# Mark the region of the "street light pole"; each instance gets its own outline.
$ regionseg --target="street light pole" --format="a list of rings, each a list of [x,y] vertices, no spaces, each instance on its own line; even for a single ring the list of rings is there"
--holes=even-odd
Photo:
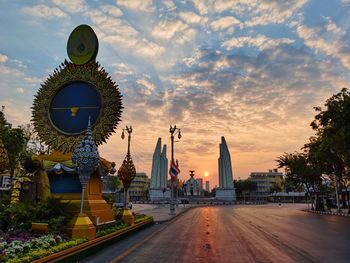
[[[122,129],[122,133],[121,138],[124,139],[125,137],[124,131],[126,131],[128,134],[128,145],[127,156],[130,156],[130,145],[132,129],[132,126],[130,126],[130,129],[127,125],[126,128],[127,129]],[[124,186],[124,208],[127,208],[128,199],[127,190]]]
[[[174,135],[176,131],[177,129],[178,131],[178,138],[181,139],[181,133],[180,129],[176,127],[176,125],[175,124],[173,128],[170,124],[170,128],[169,131],[171,134],[171,163],[173,163],[174,159]],[[171,198],[170,207],[170,211],[169,215],[175,215],[174,197],[174,186],[172,178],[170,178],[171,182]]]

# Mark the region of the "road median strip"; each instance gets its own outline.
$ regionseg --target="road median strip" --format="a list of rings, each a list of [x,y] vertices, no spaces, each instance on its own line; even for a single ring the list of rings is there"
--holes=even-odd
[[[128,234],[133,231],[140,229],[148,225],[153,223],[153,217],[136,224],[106,235],[89,241],[79,245],[59,252],[43,258],[37,260],[32,263],[55,262],[64,260],[64,261],[68,260],[73,257],[80,258],[81,253],[86,253],[90,250],[94,249],[102,249],[98,247],[107,242],[111,242],[115,239],[120,238]],[[86,256],[82,256],[82,258]]]

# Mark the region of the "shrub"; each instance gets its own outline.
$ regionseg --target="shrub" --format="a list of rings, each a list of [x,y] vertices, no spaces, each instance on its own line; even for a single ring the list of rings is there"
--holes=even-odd
[[[137,223],[141,222],[150,218],[152,218],[152,216],[148,216],[144,215],[143,217],[139,217],[136,219],[135,217],[135,223]]]
[[[67,215],[70,213],[66,213],[72,210],[74,206],[73,203],[61,201],[63,200],[59,198],[49,197],[47,199],[40,202],[37,205],[35,218],[42,221],[45,220],[49,220],[53,218],[57,218],[63,216],[65,217],[65,221],[68,222],[71,218]]]
[[[102,196],[105,201],[112,207],[113,207],[113,205],[115,202],[115,198],[113,194],[103,194]]]
[[[51,233],[58,234],[62,233],[67,222],[67,217],[63,216],[60,216],[56,218],[51,218],[48,223],[49,225],[49,232]]]
[[[14,203],[6,209],[6,211],[11,220],[11,224],[16,226],[20,229],[25,231],[29,231],[31,228],[31,223],[35,217],[35,213],[36,208],[32,205],[28,203],[24,202],[17,202],[19,203]]]
[[[98,230],[96,234],[96,238],[107,235],[108,234],[115,232],[121,229],[125,228],[129,226],[129,224],[123,223],[118,225],[117,225],[104,229]]]

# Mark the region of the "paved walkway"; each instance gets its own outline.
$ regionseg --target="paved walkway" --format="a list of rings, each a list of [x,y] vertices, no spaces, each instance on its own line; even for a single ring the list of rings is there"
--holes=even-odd
[[[176,207],[175,205],[175,216],[169,215],[170,211],[169,204],[133,204],[132,210],[131,211],[135,213],[138,213],[148,215],[152,215],[154,219],[155,222],[163,222],[171,220],[174,217],[180,214],[189,209],[192,205],[190,204],[180,204]]]

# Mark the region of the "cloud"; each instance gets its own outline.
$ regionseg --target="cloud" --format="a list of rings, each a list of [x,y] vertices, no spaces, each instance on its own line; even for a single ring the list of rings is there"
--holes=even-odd
[[[22,61],[15,59],[13,59],[10,61],[16,64],[17,64],[18,67],[23,68],[27,68],[27,65],[24,65]]]
[[[156,38],[164,39],[168,40],[172,38],[176,33],[180,33],[184,31],[184,30],[188,28],[188,26],[180,21],[179,20],[175,21],[168,21],[164,20],[164,21],[159,22],[157,26],[153,29],[151,34]]]
[[[22,12],[26,14],[30,15],[37,18],[51,19],[62,18],[66,18],[69,16],[60,9],[55,7],[52,8],[45,5],[35,5],[37,6],[29,7],[25,7],[21,9]]]
[[[190,129],[185,133],[188,137],[197,138],[192,141],[198,143],[200,131],[205,131],[212,135],[218,132],[228,135],[226,139],[235,144],[235,151],[242,152],[253,151],[285,151],[298,145],[302,145],[312,133],[309,124],[315,114],[312,107],[317,106],[346,83],[344,79],[335,71],[331,61],[319,61],[316,56],[299,49],[289,46],[279,46],[272,49],[264,49],[257,56],[235,55],[229,55],[210,50],[202,50],[198,51],[191,67],[180,75],[173,75],[168,78],[175,88],[170,92],[167,112],[172,112],[172,120],[185,126],[194,125],[199,132]],[[190,144],[194,152],[200,153]]]
[[[137,54],[148,57],[158,57],[162,55],[164,53],[165,49],[165,48],[153,42],[152,42],[145,38],[142,39],[142,40],[138,42],[135,48]]]
[[[327,17],[324,19],[326,19],[328,23],[327,23],[325,27],[328,32],[332,32],[333,34],[338,36],[340,37],[346,34],[346,32],[342,29],[338,27],[337,26],[330,18],[331,17]]]
[[[129,52],[135,55],[135,54],[147,57],[158,56],[164,52],[164,48],[156,43],[146,38],[142,37],[139,31],[134,28],[128,21],[118,18],[109,16],[102,12],[98,10],[91,10],[85,13],[97,26],[97,30],[101,31],[99,35],[99,39],[111,45],[116,51],[120,52],[121,50]]]
[[[117,5],[122,6],[126,8],[135,10],[139,11],[148,12],[152,12],[156,9],[155,8],[153,5],[152,0],[131,0],[133,1],[125,0],[118,0],[116,1]]]
[[[177,8],[176,7],[173,2],[169,0],[170,1],[162,1],[162,3],[166,6],[168,13],[169,11],[173,11]]]
[[[22,124],[28,123],[31,118],[31,111],[30,106],[29,104],[21,105],[17,104],[19,102],[12,99],[8,99],[10,100],[0,100],[0,105],[6,106],[4,111],[6,119],[11,122],[11,124],[15,127],[19,125],[24,125]]]
[[[145,86],[149,91],[155,91],[156,88],[154,84],[150,83],[148,80],[144,79],[140,79],[136,81],[137,84]]]
[[[101,10],[104,12],[116,17],[122,16],[123,14],[123,13],[118,7],[110,5],[103,5],[102,7],[101,5]]]
[[[22,88],[18,88],[15,90],[19,93],[24,93],[24,89]]]
[[[336,31],[336,36],[329,40],[322,37],[320,31],[322,30],[319,28],[311,28],[305,25],[299,24],[296,30],[297,34],[300,38],[304,40],[304,44],[309,47],[313,49],[318,53],[320,51],[324,52],[327,55],[335,58],[339,60],[346,68],[350,69],[350,48],[343,42],[342,38],[343,32],[340,30],[330,22],[326,26],[326,30],[329,31],[331,30],[334,34]]]
[[[192,2],[195,8],[198,10],[201,15],[205,15],[208,14],[210,8],[210,4],[209,6],[208,1],[204,0],[192,0]]]
[[[7,63],[5,62],[9,59],[8,58],[7,56],[0,53],[0,63]]]
[[[38,84],[42,83],[45,79],[46,78],[31,77],[25,77],[24,80],[29,83],[34,84]]]
[[[239,20],[232,16],[226,16],[214,21],[211,23],[211,27],[216,31],[225,29],[233,25],[239,24],[240,22]]]
[[[78,13],[83,12],[87,10],[87,6],[85,0],[53,0],[54,5],[55,4],[66,11],[70,13]]]
[[[100,37],[103,40],[107,42],[112,44],[117,43],[123,46],[127,47],[135,45],[138,39],[138,31],[133,28],[128,22],[118,18],[108,16],[102,12],[97,10],[93,10],[86,13],[89,16],[93,23],[95,23],[102,32],[103,32],[104,36]]]
[[[253,27],[258,25],[279,24],[283,23],[292,17],[301,8],[306,4],[308,0],[283,0],[285,1],[273,0],[264,1],[258,0],[217,0],[214,5],[214,10],[220,13],[223,12],[228,11],[234,14],[240,14],[249,13],[249,18],[243,23],[247,27]]]
[[[0,74],[16,76],[18,77],[19,76],[24,76],[24,73],[23,72],[13,68],[7,67],[3,65],[0,64]]]
[[[275,47],[280,45],[281,44],[289,44],[294,42],[296,41],[288,38],[281,38],[275,39],[267,38],[267,37],[263,35],[259,35],[255,37],[244,37],[232,38],[223,42],[222,46],[229,50],[233,48],[239,48],[247,46],[250,47],[256,47],[260,50],[262,50]]]
[[[201,21],[202,17],[193,12],[180,12],[179,15],[179,17],[183,19],[186,23],[190,24],[194,24],[202,22]]]

